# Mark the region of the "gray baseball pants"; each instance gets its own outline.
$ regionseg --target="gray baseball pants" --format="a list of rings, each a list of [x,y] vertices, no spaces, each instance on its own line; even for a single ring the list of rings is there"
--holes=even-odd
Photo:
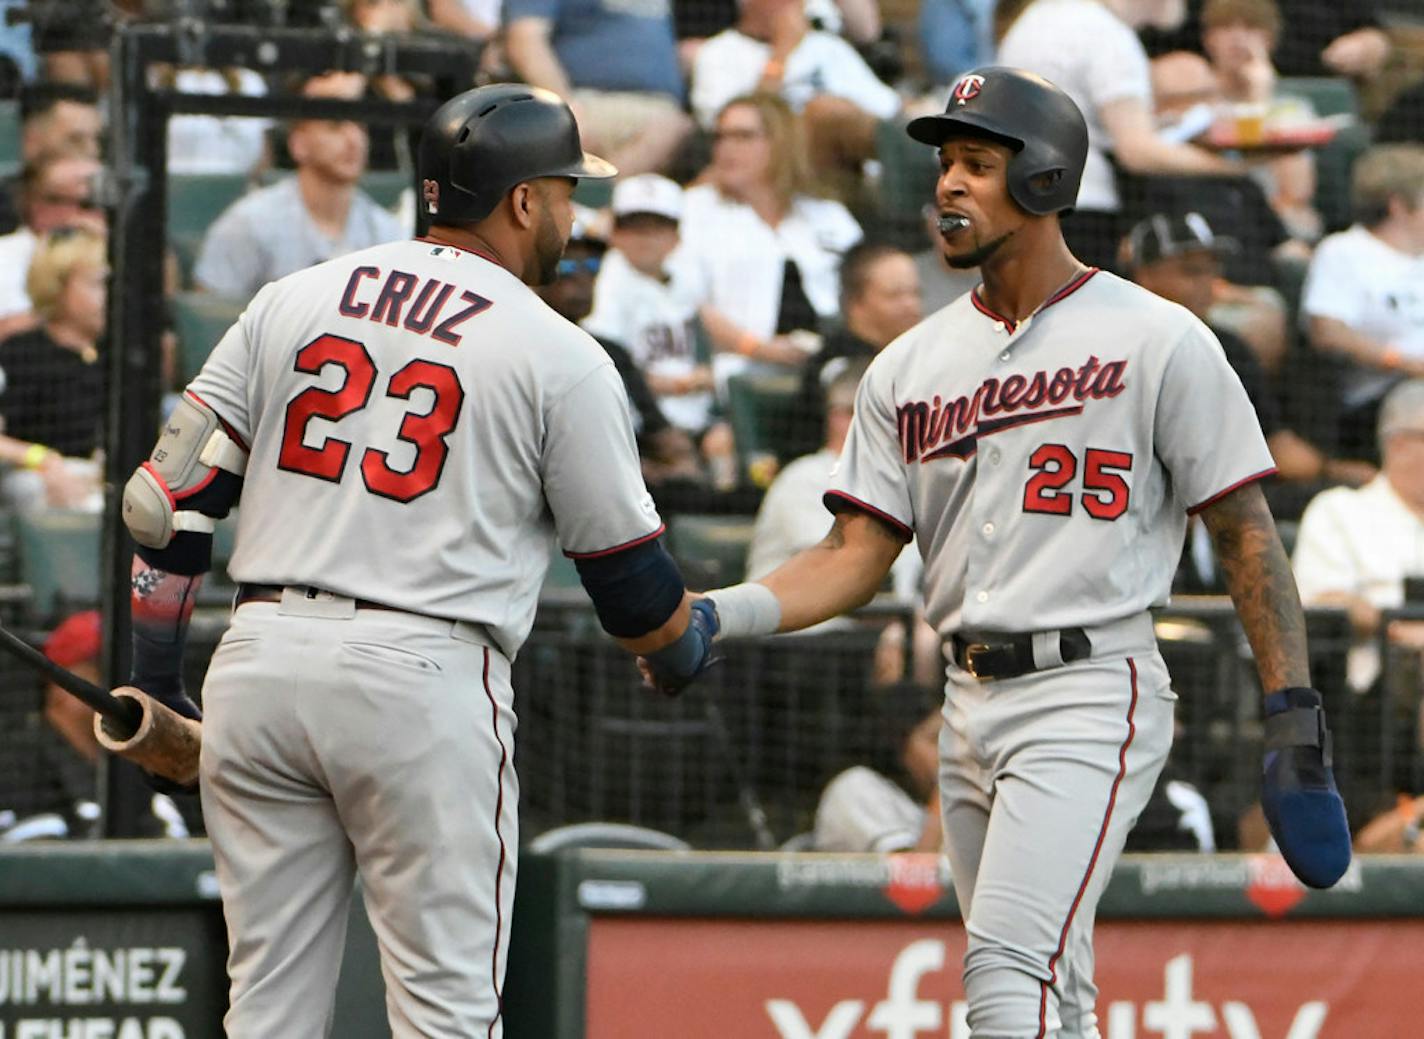
[[[400,612],[356,607],[351,599],[326,595],[313,601],[288,588],[281,603],[250,602],[238,607],[208,671],[203,694],[205,713],[200,785],[229,935],[230,1006],[224,1028],[233,1039],[314,1038],[328,1035],[353,885],[358,872],[379,946],[393,1037],[501,1037],[500,1000],[514,894],[518,790],[512,761],[514,729],[508,662],[478,626]]]
[[[1148,801],[1172,742],[1176,696],[1148,625],[1138,624],[1096,638],[1093,658],[1011,679],[980,681],[951,665],[940,745],[940,778],[945,844],[968,937],[963,974],[971,1032],[976,1039],[1098,1039],[1092,935],[1096,906],[1129,832]],[[1115,636],[1140,650],[1128,654],[1095,648]]]

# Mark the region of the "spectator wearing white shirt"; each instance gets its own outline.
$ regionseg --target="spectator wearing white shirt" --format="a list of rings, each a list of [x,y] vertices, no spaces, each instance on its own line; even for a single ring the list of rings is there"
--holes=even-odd
[[[937,790],[939,733],[942,727],[943,696],[935,687],[906,683],[870,690],[869,737],[862,764],[853,765],[836,775],[824,789],[816,810],[812,846],[818,852],[859,852],[940,851],[942,837]]]
[[[478,41],[490,41],[497,33],[501,22],[503,5],[501,0],[427,0],[426,5],[431,22],[438,27]]]
[[[604,256],[594,289],[593,311],[582,325],[597,337],[621,343],[641,371],[667,419],[695,440],[713,469],[726,484],[735,465],[731,427],[715,418],[711,360],[699,357],[695,327],[696,305],[679,291],[666,267],[669,258],[678,245],[684,191],[675,182],[656,174],[643,174],[620,181],[613,192],[611,247]]]
[[[703,182],[685,193],[681,232],[682,244],[674,264],[674,277],[694,301],[715,348],[713,363],[718,385],[753,362],[798,366],[819,344],[818,323],[838,312],[840,255],[863,236],[860,227],[842,203],[812,195],[795,118],[784,101],[772,95],[758,94],[732,100],[718,116],[712,159]]]
[[[170,174],[249,174],[271,161],[267,134],[274,122],[269,118],[196,114],[176,114],[168,122],[168,170]],[[261,97],[267,94],[266,83],[258,73],[250,69],[230,68],[221,70],[208,68],[186,67],[153,70],[152,86],[185,94]]]
[[[268,282],[327,259],[408,235],[397,219],[356,186],[366,170],[369,140],[364,126],[351,120],[305,120],[294,122],[288,134],[288,148],[297,167],[296,174],[241,198],[225,211],[205,234],[194,269],[194,280],[200,288],[235,300],[247,300]],[[311,79],[303,90],[304,96],[356,98],[363,94],[366,78],[358,74],[337,73]]]
[[[619,182],[611,199],[613,226],[610,243],[595,284],[593,310],[583,324],[591,333],[623,344],[642,371],[669,421],[698,437],[711,425],[713,400],[711,365],[698,362],[694,330],[695,306],[678,292],[665,268],[669,256],[677,246],[683,191],[675,182],[656,174],[643,174]]]
[[[709,38],[698,52],[693,71],[691,101],[700,126],[711,129],[720,110],[733,98],[759,90],[778,94],[799,114],[811,100],[824,95],[843,98],[876,118],[889,119],[899,112],[902,100],[893,88],[879,80],[854,47],[838,34],[810,27],[804,0],[743,0],[737,24]]]
[[[1424,577],[1424,379],[1414,378],[1390,390],[1380,410],[1378,431],[1382,458],[1381,474],[1360,489],[1334,488],[1314,498],[1302,517],[1293,556],[1293,569],[1304,605],[1332,605],[1347,608],[1356,639],[1347,659],[1347,677],[1352,689],[1363,692],[1372,686],[1382,671],[1377,640],[1382,622],[1381,611],[1403,605],[1406,577]],[[1392,620],[1385,634],[1393,645],[1424,654],[1424,621]]]
[[[1402,377],[1424,377],[1424,146],[1412,144],[1376,146],[1358,161],[1353,173],[1353,202],[1357,223],[1347,230],[1328,236],[1316,247],[1300,303],[1311,345],[1319,352],[1340,358],[1345,364],[1340,390],[1339,436],[1341,453],[1372,457],[1376,410],[1386,390]]]
[[[700,125],[711,128],[720,112],[731,99],[757,91],[779,95],[805,120],[808,148],[813,168],[829,181],[848,185],[866,159],[874,157],[877,122],[893,118],[901,111],[901,99],[895,90],[880,80],[850,43],[834,33],[810,27],[804,0],[742,0],[738,23],[708,39],[698,51],[693,68],[691,102]]]
[[[1173,142],[1159,135],[1154,125],[1149,60],[1134,30],[1150,22],[1157,14],[1162,0],[1001,0],[996,10],[997,63],[1029,70],[1045,77],[1069,94],[1081,109],[1088,124],[1090,146],[1075,211],[1063,219],[1063,232],[1073,254],[1088,264],[1113,269],[1117,245],[1123,232],[1122,202],[1109,154],[1131,174],[1230,174],[1244,172],[1244,166],[1191,144]]]
[[[821,542],[828,528],[828,515],[822,501],[831,473],[843,449],[853,412],[856,392],[869,360],[859,357],[841,365],[839,373],[824,387],[824,442],[820,448],[789,463],[771,483],[758,510],[747,558],[746,580],[754,580],[769,573],[796,554]],[[923,568],[917,548],[908,544],[891,569],[895,593],[902,599],[914,598]]]

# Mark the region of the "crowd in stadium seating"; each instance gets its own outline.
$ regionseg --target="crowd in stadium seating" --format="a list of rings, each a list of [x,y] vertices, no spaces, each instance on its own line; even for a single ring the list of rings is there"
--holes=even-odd
[[[291,0],[288,23],[370,32],[440,34],[480,50],[481,80],[519,79],[561,93],[576,111],[587,146],[621,167],[610,196],[584,184],[579,229],[544,300],[603,342],[628,387],[648,482],[663,511],[745,516],[751,576],[818,536],[827,523],[814,488],[839,451],[858,372],[899,333],[975,284],[973,272],[949,271],[934,243],[935,156],[902,133],[907,117],[943,107],[948,85],[970,67],[993,60],[1038,71],[1062,86],[1086,113],[1092,146],[1078,204],[1063,226],[1076,255],[1186,306],[1213,327],[1252,398],[1280,472],[1267,493],[1288,534],[1301,521],[1296,560],[1308,602],[1346,604],[1359,639],[1349,676],[1360,697],[1379,687],[1379,672],[1358,663],[1379,636],[1379,610],[1402,606],[1424,572],[1424,410],[1417,392],[1424,374],[1424,85],[1407,74],[1424,66],[1424,48],[1387,33],[1380,0],[921,0],[643,0]],[[0,492],[7,508],[99,509],[98,463],[104,430],[105,211],[99,206],[103,122],[113,116],[106,48],[113,16],[144,17],[146,3],[82,0],[63,24],[0,24],[0,94],[17,97],[19,120],[0,142]],[[169,280],[175,307],[200,292],[241,305],[266,282],[321,260],[412,232],[414,198],[377,192],[374,169],[411,184],[411,133],[347,122],[180,115],[169,122],[169,178],[235,185],[196,249],[170,237]],[[435,89],[423,79],[336,71],[295,84],[250,70],[183,67],[156,72],[153,86],[179,92],[412,100]],[[1206,538],[1194,528],[1184,552],[1179,591],[1221,592]],[[1424,654],[1417,622],[1397,622],[1384,633],[1398,650]],[[172,335],[160,363],[168,390],[193,373],[175,361]],[[1414,668],[1409,724],[1419,731],[1420,676]],[[268,5],[234,2],[225,7],[253,20]],[[199,356],[211,343],[182,343],[183,356]]]

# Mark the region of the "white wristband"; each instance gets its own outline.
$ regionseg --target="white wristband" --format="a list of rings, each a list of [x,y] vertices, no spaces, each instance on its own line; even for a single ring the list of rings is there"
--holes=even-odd
[[[777,632],[781,622],[781,605],[774,592],[765,585],[753,581],[707,592],[717,612],[719,624],[719,638],[768,635]]]

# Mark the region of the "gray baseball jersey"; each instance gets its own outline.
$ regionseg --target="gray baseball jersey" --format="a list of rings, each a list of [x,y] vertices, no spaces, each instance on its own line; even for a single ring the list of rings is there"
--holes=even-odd
[[[420,613],[484,624],[511,657],[528,634],[554,538],[571,556],[595,555],[658,535],[662,525],[643,484],[624,390],[610,359],[593,338],[558,316],[511,273],[478,254],[417,240],[381,245],[316,266],[264,287],[219,344],[188,390],[212,407],[250,451],[230,572],[235,581],[307,585]]]
[[[596,341],[557,315],[511,273],[485,256],[428,241],[380,245],[289,276],[261,290],[189,387],[250,447],[230,573],[239,582],[287,587],[241,601],[205,676],[201,792],[232,944],[228,967],[232,983],[224,1033],[236,1038],[326,1034],[354,873],[358,870],[381,950],[393,1036],[498,1036],[519,841],[510,660],[529,630],[555,536],[571,555],[595,555],[656,536],[662,526],[643,486],[626,395],[610,359]]]
[[[944,637],[971,630],[979,641],[1033,633],[1035,649],[1057,629],[1086,628],[1090,656],[1012,677],[984,679],[949,665],[940,747],[940,795],[945,844],[968,934],[964,982],[973,1034],[1097,1039],[1091,933],[1096,905],[1128,832],[1150,796],[1172,741],[1175,693],[1154,639],[1148,607],[1165,600],[1182,546],[1187,515],[1274,467],[1247,395],[1211,333],[1188,312],[1106,272],[1087,271],[1018,324],[992,313],[974,293],[963,297],[908,331],[874,360],[862,383],[848,440],[826,500],[829,507],[867,510],[916,540],[923,555],[927,618]]]
[[[920,323],[878,354],[860,387],[852,428],[826,498],[828,506],[858,505],[918,540],[925,563],[927,619],[946,637],[962,627],[1012,632],[1104,624],[1166,601],[1184,537],[1187,514],[1275,467],[1248,399],[1214,335],[1189,312],[1109,273],[1089,271],[1017,326],[993,313],[972,292]]]

